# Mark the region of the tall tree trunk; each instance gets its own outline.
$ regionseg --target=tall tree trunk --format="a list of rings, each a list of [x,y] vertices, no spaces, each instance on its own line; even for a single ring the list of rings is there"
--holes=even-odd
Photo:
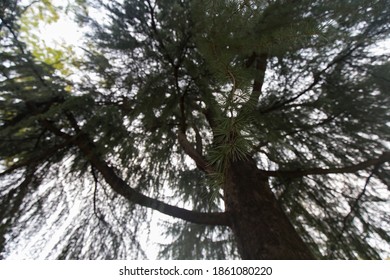
[[[270,189],[268,183],[268,178],[264,177],[258,170],[254,161],[250,160],[244,161],[237,161],[231,164],[226,175],[224,188],[224,192],[226,207],[231,214],[232,229],[236,238],[242,259],[312,259],[314,258],[310,251],[298,234],[283,211],[276,198]]]

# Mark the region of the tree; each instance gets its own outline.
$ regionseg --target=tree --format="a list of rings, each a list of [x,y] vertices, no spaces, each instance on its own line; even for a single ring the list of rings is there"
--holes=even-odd
[[[150,222],[150,208],[174,218],[163,223],[165,234],[173,240],[161,246],[160,258],[328,259],[383,258],[389,251],[385,244],[390,243],[389,186],[389,54],[375,52],[374,47],[390,37],[390,8],[384,0],[324,1],[227,1],[187,1],[173,0],[151,1],[76,1],[85,8],[77,20],[92,28],[83,61],[76,62],[78,79],[65,78],[55,67],[33,55],[22,41],[18,19],[25,9],[18,1],[7,0],[1,4],[2,63],[0,69],[1,111],[0,150],[2,165],[0,249],[4,258],[27,239],[36,235],[32,255],[38,257],[44,242],[54,241],[47,256],[51,258],[145,258],[140,241]],[[100,20],[88,15],[92,8],[98,10]]]

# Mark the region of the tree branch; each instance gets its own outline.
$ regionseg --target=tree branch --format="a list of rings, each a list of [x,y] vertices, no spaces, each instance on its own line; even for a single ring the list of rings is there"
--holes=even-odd
[[[157,2],[153,5],[151,4],[150,0],[147,0],[146,2],[148,6],[151,19],[151,25],[152,31],[155,38],[159,45],[158,47],[166,60],[167,60],[172,67],[175,67],[175,61],[171,56],[163,41],[159,35],[159,33],[155,16],[155,10]]]
[[[68,147],[70,145],[70,141],[65,141],[62,143],[46,149],[44,152],[37,154],[22,161],[18,162],[14,164],[4,171],[0,173],[0,177],[11,173],[16,170],[20,168],[29,166],[35,164],[36,164],[44,160],[48,160],[48,159],[56,154],[61,150],[64,148]]]
[[[230,225],[230,221],[226,212],[220,213],[209,213],[197,212],[170,205],[159,200],[147,196],[138,192],[132,188],[122,179],[116,174],[113,168],[109,166],[106,162],[100,159],[95,153],[95,144],[89,140],[88,135],[82,132],[79,133],[74,137],[61,131],[49,122],[42,122],[45,126],[47,128],[57,135],[62,137],[66,140],[72,139],[72,143],[79,148],[91,164],[102,176],[106,182],[112,189],[115,192],[132,202],[158,211],[173,217],[178,218],[195,223],[209,225],[221,225],[228,226]]]
[[[337,64],[344,61],[346,59],[356,50],[361,46],[361,42],[360,44],[357,44],[349,49],[345,49],[343,50],[331,61],[328,64],[325,68],[318,72],[313,75],[313,82],[305,89],[299,93],[294,96],[283,101],[279,101],[275,103],[270,107],[262,110],[261,111],[262,114],[268,113],[285,107],[285,105],[289,104],[295,101],[305,94],[310,91],[322,80],[324,75],[328,69]]]
[[[105,220],[103,215],[100,213],[98,213],[97,205],[97,201],[98,183],[99,183],[98,180],[96,173],[93,166],[91,166],[91,172],[94,182],[94,186],[93,203],[93,211],[96,217],[98,218],[99,222],[101,222],[105,225],[109,224],[105,221]]]
[[[17,35],[11,25],[9,25],[5,19],[0,16],[0,20],[2,21],[4,26],[8,29],[12,36],[15,41],[16,46],[24,57],[28,62],[31,69],[36,77],[41,83],[43,86],[51,90],[52,92],[51,88],[40,74],[31,58],[25,50],[22,44],[19,40]]]
[[[248,107],[253,107],[253,104],[257,105],[258,102],[262,91],[262,87],[264,82],[265,75],[267,64],[267,60],[268,56],[266,53],[256,54],[254,51],[253,53],[248,59],[245,66],[248,68],[252,66],[255,62],[255,68],[257,72],[257,76],[254,80],[253,82],[252,91],[248,103],[243,106],[240,112],[244,112],[248,110]]]
[[[275,177],[294,178],[311,175],[320,175],[333,174],[350,173],[354,173],[360,170],[363,170],[371,166],[375,166],[386,162],[390,162],[390,151],[386,151],[388,152],[383,152],[381,156],[375,159],[371,159],[354,165],[344,167],[336,168],[327,168],[329,169],[321,168],[315,168],[303,170],[279,170],[275,171],[259,170],[264,175],[270,177]]]
[[[346,230],[347,228],[353,220],[353,218],[354,212],[358,211],[359,204],[361,201],[367,190],[367,189],[369,182],[379,167],[379,164],[376,164],[369,176],[367,178],[364,186],[362,190],[356,198],[352,205],[350,206],[350,210],[348,214],[344,217],[343,222],[343,226],[339,234],[337,239],[338,239],[342,238],[343,234]]]
[[[198,153],[200,155],[202,155],[203,151],[202,137],[199,131],[199,130],[195,124],[192,125],[192,126],[195,132],[195,136],[196,140],[195,149]]]
[[[262,88],[264,81],[267,64],[267,59],[268,55],[264,53],[262,53],[255,57],[255,61],[256,65],[255,65],[257,72],[257,76],[253,83],[252,93],[250,97],[252,101],[256,101],[257,102],[260,96],[262,89]]]
[[[178,133],[178,140],[185,153],[192,158],[195,162],[198,168],[205,172],[209,174],[215,172],[214,168],[204,159],[187,139],[185,133],[179,130]]]
[[[113,168],[107,165],[107,163],[99,159],[94,153],[92,143],[89,143],[85,135],[81,134],[75,142],[91,163],[101,174],[106,182],[109,184],[114,191],[134,203],[150,208],[154,209],[162,213],[194,223],[212,225],[229,225],[229,221],[226,213],[206,213],[196,212],[170,205],[156,199],[151,198],[138,192],[133,189],[114,172]]]

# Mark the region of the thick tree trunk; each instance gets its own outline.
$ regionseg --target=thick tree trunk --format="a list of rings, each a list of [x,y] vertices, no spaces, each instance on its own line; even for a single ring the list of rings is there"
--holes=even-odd
[[[234,162],[230,167],[226,175],[226,179],[224,188],[225,201],[227,210],[232,214],[231,219],[232,229],[236,238],[242,259],[312,259],[314,258],[309,249],[299,236],[280,206],[276,198],[270,189],[268,183],[268,179],[261,174],[256,167],[254,161],[248,160]]]

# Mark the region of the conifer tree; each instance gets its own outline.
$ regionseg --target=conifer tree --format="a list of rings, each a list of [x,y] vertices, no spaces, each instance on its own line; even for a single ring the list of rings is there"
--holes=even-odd
[[[58,68],[58,63],[44,61],[30,49],[20,19],[29,7],[16,0],[5,0],[0,5],[0,157],[1,161],[0,212],[0,254],[3,259],[27,246],[31,258],[99,259],[147,258],[143,246],[144,238],[150,231],[151,214],[157,211],[168,215],[159,228],[170,241],[160,245],[159,258],[180,259],[376,259],[388,257],[390,238],[389,116],[390,54],[375,50],[390,37],[390,5],[384,0],[307,1],[174,0],[114,1],[94,0],[76,1],[79,8],[78,22],[90,28],[82,61],[72,62],[77,78],[67,77]]]

